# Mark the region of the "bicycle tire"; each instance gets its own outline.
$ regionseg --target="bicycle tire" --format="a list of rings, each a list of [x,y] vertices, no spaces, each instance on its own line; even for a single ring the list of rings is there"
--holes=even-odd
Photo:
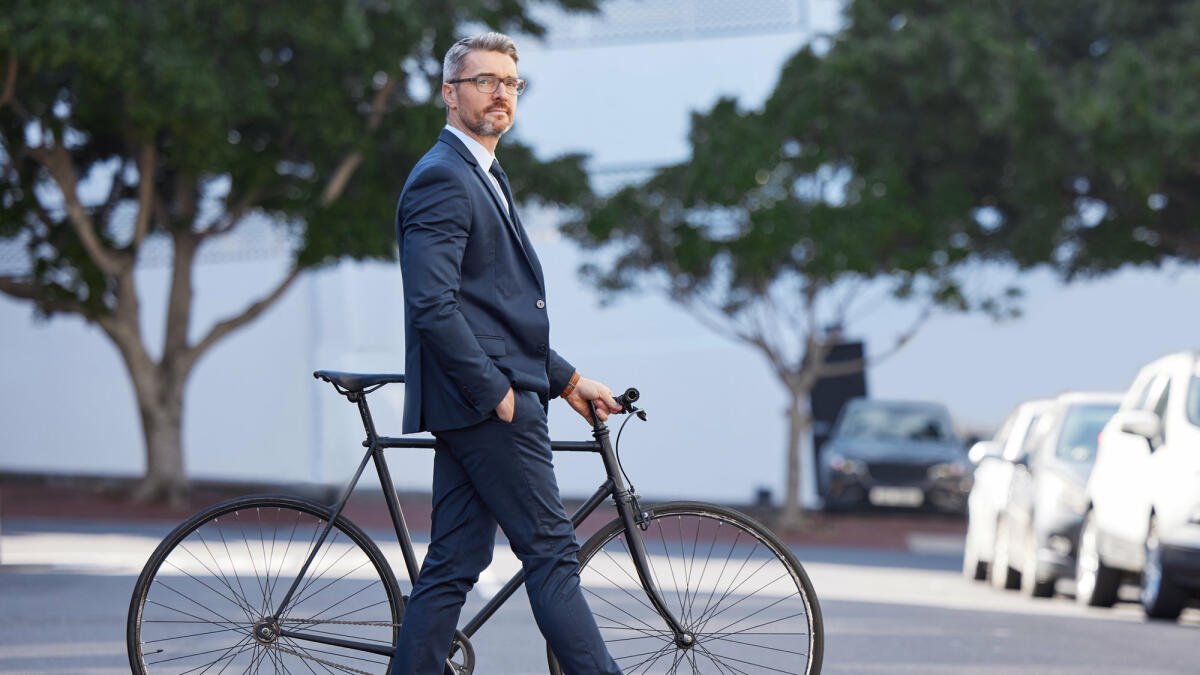
[[[269,495],[237,498],[201,511],[173,530],[152,553],[135,586],[127,619],[127,647],[132,672],[142,674],[213,672],[314,672],[387,673],[395,646],[404,602],[387,559],[360,528],[339,515],[280,620],[280,627],[322,636],[367,642],[385,655],[283,636],[272,639],[255,638],[254,626],[276,610],[332,513],[326,506],[295,497]]]
[[[626,675],[685,672],[700,673],[774,672],[818,675],[823,659],[823,625],[817,595],[800,561],[777,537],[761,524],[733,509],[696,502],[670,502],[649,509],[643,541],[651,560],[651,574],[669,607],[696,639],[694,647],[680,648],[641,588],[620,519],[610,522],[588,540],[580,550],[580,582],[609,652]],[[562,675],[551,649],[547,649],[551,675]]]

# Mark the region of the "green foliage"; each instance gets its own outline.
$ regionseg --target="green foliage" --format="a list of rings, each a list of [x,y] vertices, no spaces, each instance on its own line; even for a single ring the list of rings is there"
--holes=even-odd
[[[913,278],[933,279],[932,299],[952,307],[967,308],[970,302],[952,280],[956,264],[975,258],[1009,260],[1023,267],[1049,263],[1067,276],[1108,271],[1129,263],[1157,263],[1167,257],[1200,260],[1200,1],[1182,0],[1136,3],[1119,0],[1014,1],[878,0],[847,3],[845,28],[817,50],[806,46],[786,63],[774,92],[761,110],[745,111],[726,99],[692,118],[692,159],[610,197],[566,229],[569,235],[591,246],[610,245],[617,255],[608,269],[593,269],[610,289],[629,288],[642,273],[665,274],[674,293],[686,296],[720,286],[732,311],[780,279],[802,277],[811,288],[849,277],[895,277],[900,295],[911,296]],[[979,307],[991,312],[1012,297],[983,298]]]
[[[34,158],[38,146],[66,145],[77,178],[118,176],[111,197],[83,197],[100,239],[118,253],[136,255],[130,233],[141,180],[152,179],[157,200],[150,234],[209,233],[217,216],[200,208],[205,196],[217,199],[219,213],[267,213],[283,226],[300,228],[299,266],[319,265],[342,257],[389,258],[394,252],[393,207],[409,169],[430,146],[445,118],[439,95],[441,57],[468,21],[510,31],[542,32],[527,13],[531,0],[433,2],[428,0],[295,0],[291,2],[214,3],[197,0],[26,0],[8,3],[0,21],[0,81],[15,72],[11,96],[0,105],[0,200],[0,238],[22,237],[28,245],[37,286],[46,294],[86,303],[91,314],[109,310],[112,280],[85,253],[64,212],[44,163]],[[541,165],[525,147],[504,150],[532,173],[556,176],[523,193],[551,202],[573,202],[589,195],[577,157]],[[157,150],[153,176],[138,176],[139,147],[148,142]],[[336,171],[355,155],[344,191],[326,195]],[[557,3],[569,9],[594,10],[594,0],[567,0]],[[228,184],[227,195],[213,187]]]
[[[907,182],[920,190],[915,201],[925,220],[981,255],[1002,257],[1026,266],[1049,263],[1066,275],[1105,272],[1129,263],[1157,263],[1167,257],[1200,260],[1199,204],[1195,201],[1200,175],[1200,2],[1185,0],[1136,3],[1113,0],[926,2],[894,0],[850,5],[850,23],[822,63],[838,80],[861,96],[850,105],[839,105],[843,114],[859,113],[844,135],[861,141],[848,150],[865,172],[892,159],[904,169]],[[979,207],[991,210],[980,218]]]

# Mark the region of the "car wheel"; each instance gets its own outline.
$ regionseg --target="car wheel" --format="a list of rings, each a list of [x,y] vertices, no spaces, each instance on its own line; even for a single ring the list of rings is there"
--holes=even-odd
[[[1161,547],[1157,532],[1156,521],[1152,518],[1145,543],[1145,560],[1141,578],[1140,601],[1146,616],[1152,618],[1174,620],[1178,618],[1186,603],[1186,596],[1182,589],[1172,582],[1163,566]]]
[[[986,562],[979,559],[978,550],[978,546],[975,542],[975,535],[974,537],[968,524],[968,532],[965,539],[963,563],[963,574],[968,580],[975,581],[981,581],[986,579],[988,566]]]
[[[990,579],[993,586],[1000,590],[1014,590],[1020,587],[1021,574],[1011,567],[1010,527],[1006,518],[1002,518],[996,528],[996,538],[993,550],[993,558],[990,571]]]
[[[1099,553],[1097,543],[1097,530],[1093,512],[1088,512],[1081,530],[1076,563],[1075,583],[1076,587],[1076,601],[1089,606],[1110,607],[1115,603],[1120,582],[1120,575],[1119,571],[1104,564]]]
[[[1033,597],[1048,598],[1054,596],[1056,578],[1052,577],[1047,580],[1040,580],[1037,575],[1038,563],[1038,554],[1037,535],[1030,532],[1025,538],[1023,561],[1021,572],[1021,590],[1023,594]]]

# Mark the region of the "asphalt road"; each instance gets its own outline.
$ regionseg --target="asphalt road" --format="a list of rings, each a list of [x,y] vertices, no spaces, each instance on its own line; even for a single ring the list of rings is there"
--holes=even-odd
[[[825,670],[827,674],[919,673],[992,674],[1024,672],[1041,674],[1126,673],[1145,675],[1196,673],[1200,646],[1200,610],[1189,609],[1180,623],[1146,622],[1135,604],[1123,603],[1113,610],[1083,610],[1066,597],[1034,601],[962,579],[957,556],[949,552],[929,554],[881,550],[815,548],[798,550],[820,597],[826,628]],[[124,636],[129,597],[139,568],[167,527],[159,526],[7,521],[0,539],[0,673],[128,673]],[[475,671],[489,675],[546,673],[543,647],[523,596],[517,595],[473,640],[480,664]],[[482,591],[493,590],[517,563],[507,553],[496,556],[500,570],[481,579]]]

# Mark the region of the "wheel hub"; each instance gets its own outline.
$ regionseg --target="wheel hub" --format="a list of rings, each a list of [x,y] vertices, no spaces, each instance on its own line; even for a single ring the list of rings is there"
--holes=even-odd
[[[696,642],[694,635],[689,632],[684,632],[676,637],[675,642],[678,647],[682,649],[689,649],[695,646]]]
[[[277,640],[279,636],[279,626],[277,622],[269,618],[260,621],[255,624],[252,632],[255,640],[261,644],[271,644]]]

